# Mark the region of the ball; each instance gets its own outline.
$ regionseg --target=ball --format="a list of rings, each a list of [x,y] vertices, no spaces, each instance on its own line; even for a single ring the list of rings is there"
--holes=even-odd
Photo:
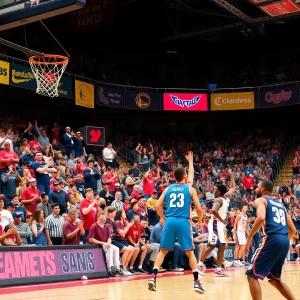
[[[87,280],[88,279],[87,276],[85,276],[85,275],[81,277],[81,280]]]

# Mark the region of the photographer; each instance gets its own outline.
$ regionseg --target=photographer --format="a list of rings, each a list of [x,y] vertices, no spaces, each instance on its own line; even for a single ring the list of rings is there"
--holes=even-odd
[[[98,169],[97,170],[98,164],[93,160],[91,159],[87,161],[87,166],[88,166],[86,170],[84,170],[84,174],[85,186],[86,190],[88,188],[92,188],[94,192],[97,192],[97,182],[100,178],[100,175]]]

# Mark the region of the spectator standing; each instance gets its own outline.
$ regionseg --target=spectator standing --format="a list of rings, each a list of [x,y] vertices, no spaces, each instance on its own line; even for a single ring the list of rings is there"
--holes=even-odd
[[[82,238],[83,244],[86,244],[89,233],[90,227],[95,223],[99,209],[100,202],[98,198],[93,196],[95,195],[94,194],[93,189],[89,188],[85,189],[86,199],[80,202],[80,210],[82,218],[83,223],[83,227],[85,231],[85,233],[83,237]]]
[[[82,156],[83,154],[84,156],[86,155],[86,151],[85,147],[86,145],[84,140],[80,131],[77,131],[73,137],[74,148],[74,152],[75,158],[78,158]]]
[[[83,227],[83,222],[80,220],[78,220],[78,213],[77,209],[70,209],[69,213],[68,214],[68,219],[63,225],[63,235],[62,244],[65,245],[79,245],[80,243],[80,236],[84,235],[85,231]]]
[[[37,186],[41,193],[46,193],[49,195],[51,190],[50,189],[50,178],[49,173],[53,173],[57,171],[53,166],[53,161],[48,160],[47,162],[44,161],[43,156],[41,152],[37,152],[35,155],[35,161],[31,166],[35,173],[35,177],[37,181]]]
[[[115,167],[114,162],[115,157],[116,159],[117,154],[113,148],[111,142],[108,142],[106,147],[103,149],[102,154],[102,155],[104,162],[106,168],[110,167],[113,168]]]
[[[7,173],[3,173],[1,176],[2,186],[2,190],[5,196],[5,206],[6,208],[8,204],[11,200],[11,197],[16,194],[17,187],[17,183],[22,181],[20,180],[22,180],[16,169],[13,165],[9,165],[5,167],[5,172]]]
[[[60,209],[60,215],[61,215],[66,212],[67,208],[68,197],[65,191],[62,189],[60,184],[57,181],[53,183],[54,190],[50,193],[49,197],[49,201],[52,205],[52,203],[56,203],[59,205]]]
[[[37,206],[37,209],[42,210],[44,215],[44,218],[47,218],[51,213],[52,212],[51,205],[49,202],[49,198],[47,194],[46,193],[42,193],[41,196],[41,204],[40,202]]]
[[[39,246],[47,246],[47,240],[45,232],[45,218],[44,213],[42,210],[38,209],[34,212],[33,217],[31,223],[31,229],[33,236],[32,240],[34,245]]]
[[[63,146],[65,147],[67,156],[70,157],[70,154],[74,152],[74,142],[73,140],[74,134],[70,127],[66,127],[65,129],[65,133],[63,135]]]
[[[93,160],[88,160],[87,163],[87,169],[84,170],[84,176],[85,184],[85,188],[91,188],[95,191],[93,192],[97,192],[97,187],[98,189],[97,182],[100,178],[100,176],[99,172],[95,166],[95,161]]]
[[[21,196],[21,203],[25,206],[26,210],[31,212],[33,214],[36,209],[38,204],[41,200],[41,194],[40,190],[36,187],[37,185],[36,179],[35,178],[31,178],[29,182],[29,187],[25,188],[22,193]]]
[[[28,224],[24,222],[22,222],[22,215],[23,214],[14,212],[12,215],[13,217],[14,222],[14,226],[17,228],[19,235],[22,240],[22,245],[26,245],[31,244],[32,233],[30,229]]]
[[[46,227],[45,225],[46,231],[46,236],[48,245],[62,245],[62,241],[63,231],[64,218],[59,214],[60,212],[59,204],[55,203],[51,204],[52,211],[51,215],[48,216],[46,220]]]

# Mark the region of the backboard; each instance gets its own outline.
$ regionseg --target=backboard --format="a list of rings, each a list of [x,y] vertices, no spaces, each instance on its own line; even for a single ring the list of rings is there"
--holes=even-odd
[[[38,21],[55,16],[73,11],[82,8],[86,4],[86,0],[0,0],[0,31],[1,31],[28,24],[34,22]]]

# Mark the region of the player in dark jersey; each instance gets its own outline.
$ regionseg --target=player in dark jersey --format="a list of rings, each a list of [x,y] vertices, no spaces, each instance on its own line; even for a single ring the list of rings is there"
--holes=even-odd
[[[194,178],[193,153],[191,151],[186,157],[189,163],[188,176],[184,168],[177,168],[174,173],[176,180],[176,184],[173,184],[167,188],[165,190],[155,205],[156,210],[158,214],[165,222],[162,234],[160,246],[160,251],[156,259],[153,270],[153,277],[150,278],[148,282],[148,289],[151,291],[156,291],[156,278],[158,271],[162,264],[167,253],[174,250],[176,237],[182,249],[189,258],[189,262],[193,273],[194,283],[194,291],[202,294],[205,292],[198,278],[198,272],[197,261],[193,251],[194,249],[191,218],[191,205],[193,201],[196,208],[199,222],[198,225],[201,226],[202,214],[202,209],[195,189],[191,187]],[[165,205],[165,211],[163,214],[162,206]]]
[[[252,298],[255,300],[262,300],[262,291],[258,279],[262,280],[267,276],[269,283],[281,293],[285,299],[296,300],[288,286],[281,281],[281,274],[283,265],[289,249],[289,238],[296,233],[296,229],[290,217],[288,216],[284,207],[277,199],[271,196],[273,189],[273,183],[269,180],[262,180],[258,185],[256,192],[258,198],[254,201],[253,206],[256,210],[256,219],[247,240],[245,251],[247,254],[251,246],[253,237],[259,229],[263,226],[264,236],[259,248],[255,252],[251,262],[246,273]]]

